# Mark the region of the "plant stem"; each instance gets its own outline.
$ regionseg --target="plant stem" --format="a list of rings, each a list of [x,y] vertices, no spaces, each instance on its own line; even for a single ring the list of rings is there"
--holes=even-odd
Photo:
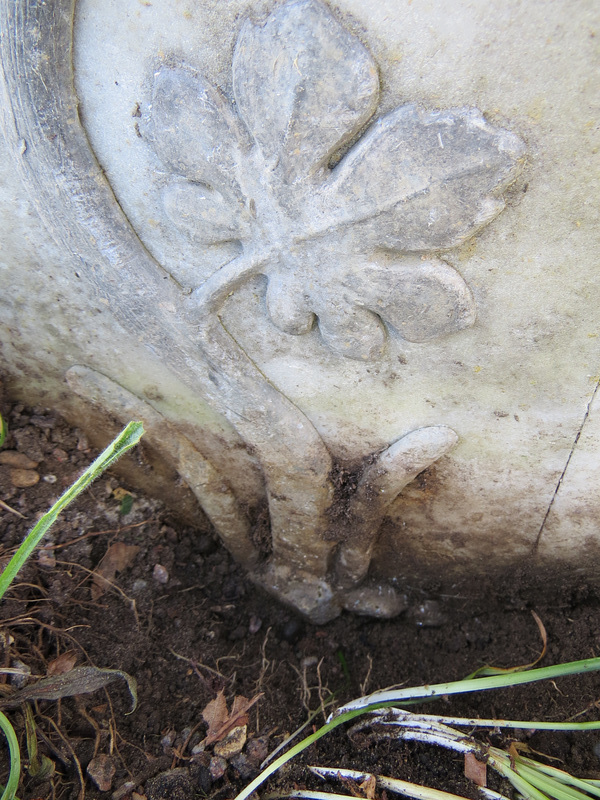
[[[0,728],[6,737],[8,742],[10,761],[10,771],[8,780],[0,800],[12,800],[15,796],[18,786],[20,777],[20,753],[17,738],[13,726],[4,714],[0,711]]]
[[[15,577],[51,526],[56,520],[60,512],[67,506],[101,474],[126,452],[138,443],[144,432],[142,422],[131,422],[126,427],[85,471],[77,481],[70,487],[65,492],[39,521],[27,536],[10,561],[0,576],[0,599],[4,596]]]

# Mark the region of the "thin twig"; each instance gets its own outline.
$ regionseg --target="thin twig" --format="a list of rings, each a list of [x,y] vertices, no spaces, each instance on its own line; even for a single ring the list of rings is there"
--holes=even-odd
[[[22,519],[26,519],[25,515],[24,515],[7,504],[4,501],[0,500],[0,507],[4,508],[7,511],[14,514]]]

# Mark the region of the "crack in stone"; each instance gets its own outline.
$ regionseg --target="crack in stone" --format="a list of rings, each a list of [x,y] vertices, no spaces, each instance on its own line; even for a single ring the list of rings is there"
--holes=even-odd
[[[532,550],[532,554],[536,555],[538,551],[546,524],[567,472],[571,460],[579,441],[585,425],[589,417],[591,407],[600,388],[600,380],[598,380],[586,408],[586,411],[581,424],[576,435],[571,449],[546,512],[540,527],[534,544]]]

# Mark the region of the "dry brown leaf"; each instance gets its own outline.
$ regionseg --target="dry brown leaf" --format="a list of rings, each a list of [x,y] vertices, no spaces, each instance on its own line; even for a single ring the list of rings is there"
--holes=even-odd
[[[76,667],[61,675],[55,675],[43,678],[34,683],[13,692],[7,697],[0,698],[0,708],[16,708],[24,702],[31,702],[39,700],[53,700],[95,692],[118,679],[126,680],[132,699],[132,712],[137,706],[137,684],[135,678],[120,670],[110,669],[101,669],[96,667],[88,666],[86,667]]]
[[[47,669],[47,675],[50,676],[63,674],[72,670],[76,663],[77,659],[77,655],[76,651],[71,650],[60,655],[49,663]]]
[[[122,571],[132,563],[140,548],[134,545],[128,545],[121,542],[116,542],[111,545],[93,573],[93,584],[91,588],[92,600],[98,600],[110,586],[114,580],[117,573]]]
[[[224,690],[220,690],[215,699],[209,702],[202,712],[202,716],[204,720],[208,725],[207,738],[214,736],[222,727],[229,717],[227,706],[224,694]]]
[[[374,775],[370,775],[366,780],[362,782],[359,786],[367,800],[374,800],[375,793],[376,787],[376,779]]]
[[[127,496],[136,497],[133,493],[121,487],[117,487],[112,491],[113,496],[116,500],[121,501]]]
[[[337,777],[348,794],[348,796],[359,798],[365,797],[360,790],[356,785],[355,781],[349,778],[341,776],[339,773]]]
[[[479,761],[473,753],[465,753],[464,766],[464,773],[467,778],[475,782],[479,787],[487,787],[487,766],[485,762]]]
[[[248,725],[248,720],[247,711],[249,707],[249,702],[247,698],[243,696],[236,696],[233,701],[231,713],[231,718],[236,720],[236,725]]]
[[[257,695],[249,701],[244,696],[239,696],[234,699],[231,714],[227,713],[226,701],[225,701],[223,690],[217,695],[217,698],[209,703],[202,713],[204,719],[210,726],[203,744],[208,745],[221,740],[235,727],[246,725],[248,721],[247,712],[263,695],[263,692]],[[216,726],[217,717],[221,718],[222,721],[219,727]],[[222,711],[224,706],[226,717],[222,719]],[[208,709],[209,718],[205,715]],[[214,717],[214,724],[210,723]],[[213,703],[218,704],[211,708]]]

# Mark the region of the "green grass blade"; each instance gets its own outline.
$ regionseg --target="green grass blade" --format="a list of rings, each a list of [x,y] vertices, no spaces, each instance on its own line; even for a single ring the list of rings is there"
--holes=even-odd
[[[600,670],[600,657],[531,670],[525,673],[514,673],[498,676],[401,689],[380,691],[358,699],[342,707],[332,714],[325,725],[275,760],[267,767],[243,790],[237,796],[234,800],[246,800],[265,780],[282,766],[338,726],[370,711],[384,708],[388,708],[407,700],[423,699],[445,695],[467,693],[476,691],[501,688],[569,675]],[[528,800],[549,800],[545,795],[512,770],[505,765],[504,770],[510,773],[505,775]],[[535,722],[524,724],[524,727],[535,727]]]
[[[600,729],[600,720],[579,723],[571,722],[542,722],[527,720],[512,720],[453,717],[438,715],[414,714],[411,718],[410,724],[421,722],[429,722],[433,724],[453,725],[463,727],[476,727],[509,728],[532,730],[580,730],[595,730]],[[398,723],[392,721],[385,724],[405,724],[401,718]]]
[[[350,769],[336,768],[324,768],[312,766],[308,768],[318,776],[325,779],[364,781],[371,778],[375,778],[379,787],[420,800],[467,800],[463,797],[455,794],[402,780]],[[299,796],[295,793],[289,796]]]
[[[456,794],[408,782],[403,780],[380,776],[376,776],[377,784],[384,789],[413,798],[416,800],[466,800],[464,797]]]
[[[0,711],[0,728],[6,737],[8,742],[10,761],[10,771],[8,781],[4,789],[4,791],[0,800],[13,800],[17,790],[20,778],[20,767],[21,767],[19,746],[13,726],[4,714]]]
[[[562,783],[571,785],[597,797],[600,797],[600,787],[597,782],[577,778],[562,770],[536,761],[525,757],[520,757],[519,762],[526,764],[552,777],[556,780]]]
[[[526,800],[550,800],[549,797],[512,769],[509,754],[495,748],[488,749],[488,765],[509,781]]]
[[[447,695],[469,693],[477,691],[502,688],[570,675],[600,670],[600,658],[593,658],[548,667],[535,669],[525,672],[495,676],[401,689],[379,691],[363,697],[349,703],[337,710],[333,715],[342,715],[357,708],[370,709],[389,707],[407,700],[422,699]]]
[[[244,800],[256,790],[267,778],[278,770],[278,769],[321,738],[326,735],[339,726],[352,719],[364,714],[364,710],[357,709],[335,718],[307,737],[293,747],[270,764],[246,787],[236,796],[235,800]]]
[[[0,598],[2,598],[17,574],[63,509],[67,506],[99,476],[127,451],[137,444],[144,432],[142,422],[131,422],[111,443],[85,471],[79,479],[70,487],[66,491],[39,521],[25,539],[0,576]]]
[[[515,759],[514,769],[523,778],[546,794],[559,800],[589,800],[589,796],[583,793],[577,789],[544,773],[536,768],[522,763],[519,759]]]
[[[533,786],[525,779],[512,770],[508,770],[504,775],[523,797],[529,800],[549,800],[548,796]]]
[[[4,419],[0,413],[0,448],[4,444],[8,431],[7,426]]]

